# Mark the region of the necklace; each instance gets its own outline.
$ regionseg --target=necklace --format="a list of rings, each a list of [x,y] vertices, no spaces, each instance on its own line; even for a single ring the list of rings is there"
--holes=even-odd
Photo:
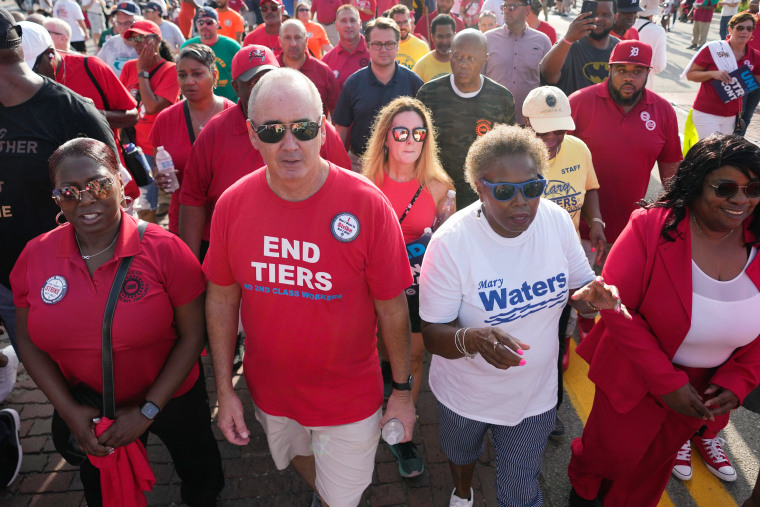
[[[110,244],[104,249],[94,254],[90,255],[86,255],[82,254],[82,250],[78,238],[75,233],[75,239],[82,259],[86,261],[105,252],[111,248],[115,243],[118,238],[119,234],[118,235],[118,231],[116,235]]]
[[[203,129],[205,125],[211,118],[216,112],[217,107],[218,105],[216,97],[214,99],[214,104],[210,112],[207,116],[203,122],[199,122],[191,112],[191,115],[195,120],[198,124],[198,128],[199,132]]]
[[[694,216],[693,212],[691,216],[697,228],[701,234],[705,237],[710,240],[716,241],[721,241],[725,239],[734,232],[735,229],[732,228],[728,233],[721,237],[716,239],[709,236],[701,227],[695,215]]]

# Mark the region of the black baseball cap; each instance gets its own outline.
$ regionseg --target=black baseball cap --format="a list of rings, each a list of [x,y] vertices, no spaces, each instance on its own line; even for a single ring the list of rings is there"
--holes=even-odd
[[[0,49],[12,49],[21,45],[22,37],[22,29],[7,9],[0,8]]]

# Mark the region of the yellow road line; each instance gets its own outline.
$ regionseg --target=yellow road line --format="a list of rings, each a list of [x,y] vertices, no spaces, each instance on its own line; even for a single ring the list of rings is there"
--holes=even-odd
[[[694,498],[698,506],[703,507],[721,506],[722,507],[735,507],[738,505],[725,488],[721,480],[716,477],[708,470],[701,457],[692,446],[692,460],[693,474],[692,479],[688,481],[683,482],[692,497]]]
[[[588,364],[581,358],[575,354],[576,345],[574,340],[570,340],[570,347],[571,359],[568,369],[564,375],[564,386],[573,405],[584,426],[587,420],[592,407],[595,388],[593,384],[588,378]],[[674,507],[674,504],[665,491],[657,507]],[[701,506],[715,506],[719,505],[728,507],[737,504],[713,503],[704,503],[696,502]],[[694,482],[693,478],[690,482]]]

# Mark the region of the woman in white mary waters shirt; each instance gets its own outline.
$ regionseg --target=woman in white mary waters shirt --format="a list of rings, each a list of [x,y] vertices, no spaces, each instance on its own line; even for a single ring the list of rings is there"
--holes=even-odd
[[[550,201],[540,198],[546,182],[541,175],[548,165],[545,145],[529,132],[517,127],[500,126],[478,139],[469,150],[465,166],[466,179],[478,193],[481,200],[456,213],[433,235],[422,266],[420,310],[425,347],[433,354],[430,370],[430,386],[438,401],[439,439],[450,464],[455,484],[449,506],[473,505],[472,477],[475,463],[483,450],[485,433],[491,428],[497,464],[497,494],[499,506],[540,506],[542,499],[537,480],[544,446],[555,423],[558,348],[557,329],[560,313],[572,294],[571,304],[583,313],[607,308],[626,313],[615,288],[594,277],[567,212]]]

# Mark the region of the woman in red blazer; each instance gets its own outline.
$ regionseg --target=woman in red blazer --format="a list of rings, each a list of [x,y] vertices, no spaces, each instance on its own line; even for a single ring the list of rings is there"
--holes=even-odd
[[[590,505],[600,495],[606,506],[656,506],[667,484],[680,447],[706,424],[719,428],[727,422],[728,415],[760,381],[760,316],[755,312],[734,312],[760,296],[760,261],[756,257],[760,225],[755,208],[760,200],[760,151],[742,137],[716,134],[699,142],[689,152],[658,202],[636,211],[609,254],[603,274],[606,282],[615,285],[634,319],[628,321],[614,312],[602,311],[602,319],[577,350],[590,365],[589,377],[597,387],[592,411],[581,438],[573,440],[569,474],[572,486],[569,505]],[[719,331],[705,336],[705,329],[716,326]]]

